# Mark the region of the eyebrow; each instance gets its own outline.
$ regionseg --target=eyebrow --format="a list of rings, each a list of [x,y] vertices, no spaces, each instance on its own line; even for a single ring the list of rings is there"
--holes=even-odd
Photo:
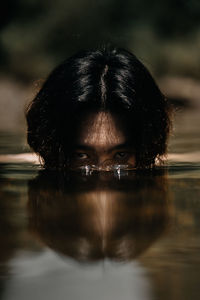
[[[131,144],[127,142],[124,142],[126,143],[119,144],[109,148],[108,149],[107,151],[108,153],[113,151],[114,150],[118,150],[124,148],[131,148]],[[75,148],[83,149],[83,150],[87,151],[91,151],[95,149],[96,148],[87,145],[77,144]]]

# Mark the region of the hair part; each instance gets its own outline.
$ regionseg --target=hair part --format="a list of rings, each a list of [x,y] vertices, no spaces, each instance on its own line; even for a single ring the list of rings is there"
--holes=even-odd
[[[142,63],[130,52],[124,49],[111,47],[105,47],[102,49],[98,49],[87,51],[82,51],[69,58],[56,68],[51,73],[36,96],[29,105],[26,112],[26,116],[28,128],[27,139],[31,148],[42,158],[44,167],[51,169],[62,169],[68,167],[68,155],[73,145],[74,132],[78,130],[80,118],[91,111],[97,112],[102,111],[118,114],[127,125],[127,128],[135,146],[137,166],[139,168],[148,168],[154,166],[156,158],[161,160],[162,155],[166,153],[168,138],[171,124],[170,117],[170,106],[164,95],[162,94],[150,73]]]

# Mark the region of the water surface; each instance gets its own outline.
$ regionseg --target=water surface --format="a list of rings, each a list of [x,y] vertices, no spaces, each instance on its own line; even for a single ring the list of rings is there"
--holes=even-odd
[[[199,110],[180,111],[176,116],[174,134],[170,142],[168,164],[154,172],[139,173],[133,172],[120,177],[115,174],[96,174],[92,177],[43,172],[38,166],[26,161],[14,162],[5,161],[0,163],[0,237],[1,241],[0,254],[0,299],[27,299],[116,299],[198,299],[200,292],[199,280],[200,274],[200,139],[199,131],[200,125]],[[20,154],[27,150],[23,136],[1,133],[0,154]]]

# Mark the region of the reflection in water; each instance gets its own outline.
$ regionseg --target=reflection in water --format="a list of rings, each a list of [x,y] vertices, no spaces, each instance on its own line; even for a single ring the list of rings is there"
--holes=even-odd
[[[13,194],[9,194],[7,191],[9,184],[6,180],[1,179],[0,182],[0,210],[1,214],[0,221],[0,240],[1,244],[0,251],[0,269],[2,273],[2,269],[6,269],[4,262],[8,260],[12,257],[13,253],[17,247],[18,243],[18,228],[17,224],[13,220],[14,215],[13,211],[15,210],[15,214],[16,212],[16,205],[13,200]]]
[[[148,300],[152,299],[152,291],[150,287],[150,283],[145,270],[140,264],[136,262],[123,264],[106,261],[102,264],[98,263],[92,264],[78,264],[68,258],[59,257],[53,251],[45,250],[42,253],[31,255],[16,256],[11,262],[14,275],[7,283],[3,299],[6,300],[45,300],[66,299],[75,300],[79,299],[86,300],[90,299],[101,300]]]
[[[142,253],[165,231],[169,218],[169,196],[165,182],[164,176],[137,176],[134,174],[123,180],[114,179],[109,173],[88,177],[79,177],[68,179],[64,176],[52,173],[48,174],[43,173],[37,179],[30,182],[29,189],[29,201],[28,206],[30,218],[30,229],[48,246],[57,252],[74,258],[81,261],[88,261],[109,258],[115,260],[129,260],[134,258]]]
[[[93,176],[70,176],[54,173],[41,172],[40,176],[29,182],[28,202],[27,207],[29,230],[33,237],[37,236],[44,246],[41,252],[21,252],[8,261],[8,268],[12,271],[10,279],[5,282],[3,300],[62,299],[80,299],[139,300],[153,299],[150,279],[146,270],[135,258],[146,251],[165,231],[169,222],[171,209],[168,189],[164,174],[153,174],[141,175],[134,173],[119,179],[108,173],[93,174]]]
[[[35,177],[38,168],[28,163],[29,154],[23,158],[20,154],[11,158],[5,157],[0,166],[0,237],[1,241],[0,254],[0,299],[5,300],[59,299],[132,300],[160,299],[164,300],[191,299],[199,299],[200,255],[200,189],[199,181],[200,177],[199,134],[200,119],[198,110],[190,110],[177,115],[175,121],[175,134],[171,140],[168,180],[161,174],[152,175],[130,176],[129,178],[113,179],[108,174],[100,177],[70,179],[65,176],[49,175],[45,173],[29,184],[29,200],[27,212],[27,181]],[[7,140],[1,135],[1,154],[21,152],[16,149],[20,138]],[[34,235],[27,230],[27,220],[31,229]],[[173,216],[171,201],[171,194],[173,198]],[[19,158],[25,163],[17,163]],[[170,195],[166,183],[169,184]]]

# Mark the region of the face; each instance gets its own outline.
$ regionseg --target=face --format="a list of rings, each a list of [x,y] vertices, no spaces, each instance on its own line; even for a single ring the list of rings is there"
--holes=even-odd
[[[75,141],[75,148],[73,152],[71,162],[72,166],[76,167],[87,166],[95,166],[99,168],[99,170],[109,170],[110,166],[118,165],[125,166],[125,165],[134,168],[135,166],[135,160],[134,149],[130,145],[125,131],[120,124],[119,120],[108,112],[101,112],[95,113],[89,115],[82,120],[80,126],[80,130]]]

